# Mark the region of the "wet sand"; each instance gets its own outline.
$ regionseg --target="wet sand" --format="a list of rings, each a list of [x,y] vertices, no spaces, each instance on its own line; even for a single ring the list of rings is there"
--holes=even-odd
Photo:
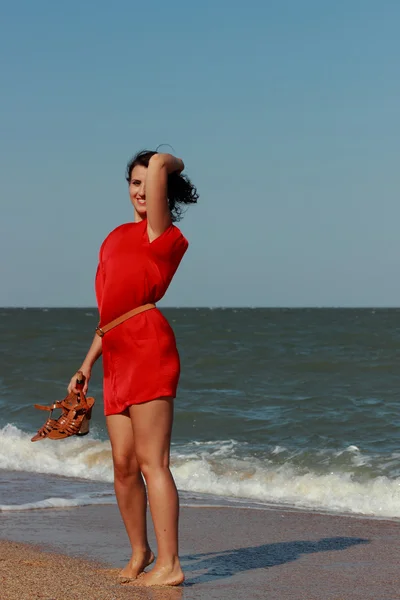
[[[256,510],[229,508],[181,508],[181,558],[186,577],[185,585],[177,589],[157,588],[142,588],[120,585],[115,576],[129,558],[129,545],[116,505],[84,507],[65,510],[42,510],[0,514],[0,564],[1,600],[117,600],[121,599],[246,600],[258,599],[279,600],[400,600],[400,523],[282,510]],[[41,548],[17,544],[13,542],[37,543]],[[154,534],[150,529],[150,541],[155,549]]]

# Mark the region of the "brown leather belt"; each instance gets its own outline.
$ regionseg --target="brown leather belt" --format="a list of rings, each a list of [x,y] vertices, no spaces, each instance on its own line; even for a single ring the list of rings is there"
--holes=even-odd
[[[110,322],[102,327],[100,327],[100,323],[96,329],[96,334],[102,337],[110,330],[128,319],[141,313],[151,309],[156,308],[156,304],[149,303],[144,305],[143,305],[131,310]]]

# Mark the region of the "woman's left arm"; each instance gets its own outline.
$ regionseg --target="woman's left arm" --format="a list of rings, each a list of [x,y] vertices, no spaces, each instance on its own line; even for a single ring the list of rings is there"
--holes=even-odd
[[[146,200],[147,222],[148,233],[150,242],[154,241],[158,237],[171,225],[171,216],[168,204],[167,192],[168,186],[168,175],[175,172],[180,173],[184,168],[184,164],[182,160],[169,154],[160,153],[152,156],[149,162],[146,177]]]

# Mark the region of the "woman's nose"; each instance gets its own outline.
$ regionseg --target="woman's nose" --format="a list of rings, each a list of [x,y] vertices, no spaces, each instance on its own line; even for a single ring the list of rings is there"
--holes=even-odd
[[[138,194],[143,197],[145,196],[145,185],[146,184],[142,183],[139,188],[138,190]]]

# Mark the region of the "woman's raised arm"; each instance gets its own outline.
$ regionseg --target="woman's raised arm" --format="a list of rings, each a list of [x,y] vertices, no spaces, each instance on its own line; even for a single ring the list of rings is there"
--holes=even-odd
[[[154,241],[158,237],[171,225],[171,215],[169,210],[167,193],[168,189],[168,176],[175,172],[180,173],[184,168],[184,164],[182,160],[169,154],[160,153],[151,157],[149,163],[146,176],[146,204],[148,233],[150,242]]]

